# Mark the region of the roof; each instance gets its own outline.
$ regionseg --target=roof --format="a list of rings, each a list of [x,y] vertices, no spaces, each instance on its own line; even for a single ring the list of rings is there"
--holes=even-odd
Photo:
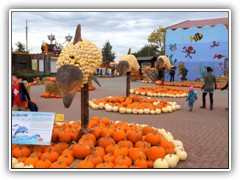
[[[158,58],[154,56],[146,56],[144,57],[139,57],[138,56],[137,61],[146,61],[155,60]]]
[[[207,25],[212,26],[214,26],[218,24],[228,24],[228,18],[215,18],[217,19],[212,19],[196,20],[187,20],[176,24],[168,27],[166,28],[169,29],[174,30],[180,28],[186,29],[191,27],[194,26],[200,28]]]

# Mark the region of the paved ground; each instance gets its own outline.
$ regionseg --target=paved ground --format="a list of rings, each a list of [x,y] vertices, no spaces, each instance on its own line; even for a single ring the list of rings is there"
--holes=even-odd
[[[222,91],[216,90],[214,94],[214,111],[209,111],[209,98],[207,95],[207,109],[200,109],[201,103],[201,93],[200,89],[196,89],[198,95],[198,99],[194,105],[194,108],[192,112],[188,112],[187,104],[184,98],[164,98],[171,101],[175,101],[181,105],[182,109],[171,113],[156,115],[134,115],[130,114],[124,115],[112,112],[107,112],[104,110],[94,110],[90,109],[90,117],[95,115],[102,117],[106,116],[113,121],[119,120],[129,122],[133,122],[141,124],[147,124],[159,128],[163,128],[172,133],[175,139],[179,139],[184,143],[184,147],[188,154],[188,159],[179,163],[177,168],[223,168],[221,169],[229,168],[229,122],[228,113],[225,109],[228,105],[228,90]],[[65,120],[67,121],[80,119],[80,93],[77,94],[70,108],[65,110],[61,99],[49,99],[41,98],[40,94],[44,93],[44,85],[31,86],[31,98],[37,102],[40,111],[61,113],[65,113]],[[90,92],[90,99],[95,98],[102,98],[108,96],[116,96],[125,95],[125,78],[99,78],[102,87],[97,87],[97,90]],[[146,84],[139,82],[131,82],[131,88],[136,88]],[[147,84],[148,85],[154,86],[155,85]]]

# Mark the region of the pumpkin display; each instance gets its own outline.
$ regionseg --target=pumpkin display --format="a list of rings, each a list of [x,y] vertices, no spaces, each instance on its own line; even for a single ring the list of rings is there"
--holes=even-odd
[[[112,121],[106,117],[101,117],[94,116],[89,120],[89,124],[94,131],[84,134],[78,141],[74,140],[76,136],[68,136],[65,142],[63,137],[53,138],[51,143],[49,146],[25,145],[12,145],[12,168],[95,168],[172,168],[176,168],[178,163],[187,159],[187,154],[183,146],[183,142],[179,140],[174,140],[173,134],[164,129],[160,129],[144,124],[127,123],[122,121]],[[78,132],[81,125],[81,121],[71,121],[69,122],[55,122],[53,128],[53,136],[67,136],[62,132],[67,132],[71,133]],[[169,102],[163,100],[164,104]],[[127,102],[131,102],[129,98]]]
[[[188,93],[188,89],[181,88],[169,87],[162,87],[158,86],[154,87],[148,86],[141,86],[141,87],[133,89],[130,90],[130,93],[135,94],[139,94],[143,96],[156,97],[169,97],[174,98],[183,97],[187,97]]]
[[[180,109],[180,105],[179,105],[175,102],[170,102],[166,100],[159,100],[155,98],[148,98],[137,96],[132,94],[128,97],[122,96],[117,97],[113,97],[111,96],[101,99],[94,99],[89,101],[89,106],[94,110],[101,109],[105,109],[108,112],[118,112],[121,114],[145,114],[158,115],[162,113],[160,112],[166,113],[175,112],[173,111],[178,110]],[[101,108],[100,109],[100,104],[101,104]]]

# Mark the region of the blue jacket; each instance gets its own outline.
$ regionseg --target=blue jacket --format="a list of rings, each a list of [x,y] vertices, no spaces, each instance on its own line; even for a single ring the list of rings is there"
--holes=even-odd
[[[189,101],[193,102],[193,101],[197,100],[197,95],[195,91],[189,91],[188,94],[187,99],[185,100]]]

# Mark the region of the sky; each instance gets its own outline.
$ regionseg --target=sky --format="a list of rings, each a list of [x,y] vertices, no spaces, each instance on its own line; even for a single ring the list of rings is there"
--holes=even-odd
[[[28,24],[28,48],[31,53],[41,53],[41,45],[43,41],[50,43],[47,36],[51,34],[55,35],[56,41],[64,46],[65,44],[65,37],[69,34],[74,37],[75,31],[78,24],[81,24],[82,32],[82,40],[89,40],[95,43],[101,50],[108,40],[112,46],[112,51],[116,53],[115,61],[117,62],[124,54],[127,54],[129,48],[131,48],[131,53],[136,52],[149,43],[147,39],[152,32],[160,26],[167,27],[180,22],[187,20],[207,19],[216,18],[228,17],[228,12],[190,10],[189,12],[178,11],[174,10],[168,11],[153,10],[145,11],[141,10],[123,11],[99,11],[94,10],[88,11],[69,11],[64,10],[58,11],[39,11],[33,10],[28,12],[20,11],[12,11],[12,45],[13,49],[16,49],[16,43],[19,41],[26,45],[26,20]]]

